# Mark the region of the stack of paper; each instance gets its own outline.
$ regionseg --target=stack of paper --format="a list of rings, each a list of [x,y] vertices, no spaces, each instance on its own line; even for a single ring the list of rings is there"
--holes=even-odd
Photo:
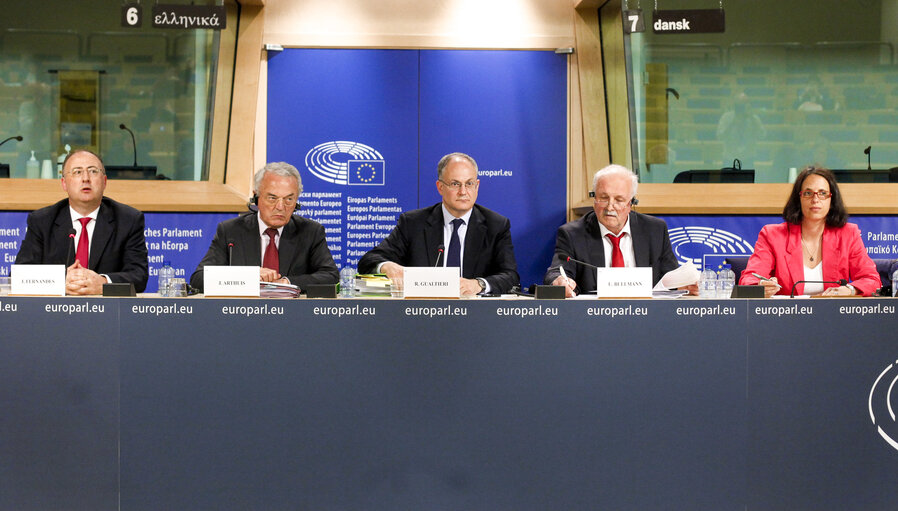
[[[299,295],[300,291],[298,286],[290,284],[283,284],[271,282],[260,282],[260,296],[266,298],[295,298]]]
[[[391,290],[392,288],[390,279],[386,275],[378,274],[361,274],[356,277],[356,287],[360,296],[391,296]]]

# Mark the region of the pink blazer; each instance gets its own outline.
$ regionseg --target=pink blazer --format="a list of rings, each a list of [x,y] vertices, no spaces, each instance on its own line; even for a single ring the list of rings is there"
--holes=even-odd
[[[801,241],[801,226],[787,223],[766,225],[761,229],[753,254],[741,276],[739,283],[743,285],[759,284],[759,279],[750,274],[753,272],[768,277],[775,276],[782,287],[777,294],[789,295],[795,282],[804,280],[803,251]],[[832,281],[847,279],[863,296],[869,296],[882,285],[874,263],[868,255],[860,236],[860,231],[856,224],[848,223],[840,228],[825,227],[822,242],[822,266],[823,280]],[[798,284],[795,295],[803,293],[804,284]],[[825,284],[824,288],[836,287],[838,284]]]

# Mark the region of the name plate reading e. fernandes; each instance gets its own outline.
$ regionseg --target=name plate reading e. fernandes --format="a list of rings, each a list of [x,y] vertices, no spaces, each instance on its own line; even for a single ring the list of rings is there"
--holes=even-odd
[[[12,264],[10,268],[11,272],[11,285],[10,294],[15,295],[42,296],[65,296],[65,282],[66,270],[64,265],[26,264]]]
[[[204,270],[204,295],[208,297],[260,297],[260,266],[206,266]]]
[[[597,273],[597,298],[652,298],[652,267],[634,267],[632,268],[598,268]]]
[[[404,298],[460,298],[460,293],[459,281],[460,277],[459,267],[406,267],[404,271]]]

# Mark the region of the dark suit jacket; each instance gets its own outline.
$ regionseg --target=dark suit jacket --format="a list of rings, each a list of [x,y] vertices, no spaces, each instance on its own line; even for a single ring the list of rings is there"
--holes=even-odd
[[[505,293],[519,283],[510,230],[510,223],[507,218],[479,205],[474,205],[465,236],[463,268],[462,278],[483,278],[489,283],[491,291]],[[359,273],[373,273],[381,262],[391,261],[404,266],[435,266],[438,255],[438,247],[444,243],[442,204],[438,203],[433,206],[403,213],[399,218],[396,227],[379,245],[364,255],[359,262]]]
[[[336,284],[339,279],[339,273],[327,246],[323,227],[316,222],[299,216],[293,215],[282,231],[278,247],[279,259],[279,272],[302,290],[309,284]],[[202,291],[204,287],[204,267],[208,265],[217,266],[229,265],[228,254],[228,244],[233,242],[231,266],[259,266],[262,260],[258,218],[257,213],[247,213],[237,217],[224,221],[219,224],[214,238],[207,252],[192,275],[190,281],[192,286]]]
[[[560,275],[559,266],[563,265],[566,274],[577,282],[579,293],[596,291],[596,270],[571,262],[565,262],[568,256],[600,267],[605,267],[604,248],[600,228],[595,212],[593,211],[584,216],[558,228],[555,253],[551,265],[544,278],[544,283],[549,284]],[[665,273],[678,267],[678,263],[672,249],[666,223],[661,219],[631,211],[629,217],[630,228],[637,267],[653,267],[653,285],[657,283]]]
[[[128,282],[133,283],[136,291],[141,293],[145,290],[148,278],[147,250],[144,234],[144,213],[104,196],[99,210],[90,247],[88,268],[99,274],[105,274],[114,282],[123,283]],[[68,198],[33,212],[27,218],[27,232],[16,258],[16,264],[62,264],[69,266],[75,262],[75,250],[69,235],[73,230]]]

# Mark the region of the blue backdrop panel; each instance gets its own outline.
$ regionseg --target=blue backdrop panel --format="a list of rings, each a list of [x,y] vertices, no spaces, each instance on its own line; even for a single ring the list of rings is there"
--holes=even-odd
[[[157,291],[158,269],[162,267],[164,261],[170,261],[178,276],[188,279],[208,249],[219,222],[236,216],[232,213],[146,213],[145,218],[145,236],[148,249],[149,269],[149,281],[145,292],[151,293]],[[0,276],[9,276],[9,266],[14,263],[22,241],[25,237],[28,212],[0,212]]]
[[[388,234],[400,212],[417,207],[418,160],[417,153],[418,52],[402,50],[353,50],[291,49],[270,57],[268,71],[268,161],[286,161],[300,169],[304,186],[301,214],[319,221],[326,229],[329,247],[338,266],[355,265],[362,255]]]
[[[519,272],[523,286],[542,281],[542,277],[550,263],[554,247],[556,228],[565,221],[566,184],[566,56],[550,52],[526,51],[421,51],[420,188],[421,206],[440,201],[436,186],[436,164],[441,156],[454,151],[464,152],[475,158],[482,174],[478,202],[510,218]]]
[[[566,58],[548,52],[349,50],[298,49],[285,51],[269,59],[268,161],[285,160],[299,167],[305,182],[302,214],[321,222],[327,231],[329,246],[338,264],[357,265],[358,258],[390,232],[400,212],[437,203],[436,165],[440,157],[454,150],[469,153],[479,162],[482,181],[479,202],[510,217],[522,281],[526,284],[540,279],[551,258],[555,229],[564,221],[566,166]]]
[[[760,230],[764,225],[782,223],[782,217],[773,215],[765,216],[687,216],[661,216],[667,223],[670,231],[671,241],[675,254],[681,263],[691,261],[698,266],[704,263],[716,264],[729,255],[751,256]],[[852,216],[849,221],[858,225],[865,246],[871,258],[898,258],[898,218],[891,216]]]
[[[21,241],[25,238],[27,213],[21,212],[0,212],[0,276],[10,276],[10,271],[9,266],[15,262],[15,258],[20,248]]]
[[[145,235],[148,248],[149,270],[150,275],[146,292],[156,292],[158,288],[158,271],[163,265],[164,261],[169,261],[174,269],[177,277],[182,277],[188,280],[207,250],[214,236],[217,224],[236,215],[232,213],[147,213],[145,217]]]

